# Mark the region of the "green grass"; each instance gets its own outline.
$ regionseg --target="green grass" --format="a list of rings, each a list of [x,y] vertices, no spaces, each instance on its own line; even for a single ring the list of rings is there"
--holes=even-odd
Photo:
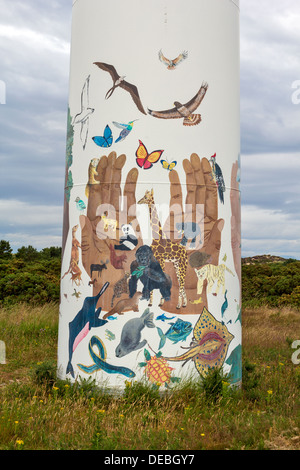
[[[5,342],[7,363],[0,366],[0,449],[39,450],[150,450],[277,449],[300,449],[300,366],[292,363],[292,342],[300,338],[300,311],[285,308],[281,310],[264,307],[243,310],[243,388],[235,391],[229,388],[225,377],[216,371],[203,382],[186,382],[178,384],[172,390],[162,396],[145,382],[127,381],[123,396],[111,397],[105,389],[97,388],[91,378],[73,385],[66,381],[57,380],[56,373],[58,307],[55,303],[33,308],[21,303],[13,307],[0,309],[0,339]]]

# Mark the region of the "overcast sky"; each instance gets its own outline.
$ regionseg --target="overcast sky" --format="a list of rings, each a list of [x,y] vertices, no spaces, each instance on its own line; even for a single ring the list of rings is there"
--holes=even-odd
[[[21,246],[32,245],[39,250],[45,247],[61,245],[66,132],[68,97],[72,0],[0,0],[0,137],[0,239],[8,240],[15,252]],[[300,259],[300,32],[300,0],[240,0],[241,40],[241,130],[242,256],[269,254]]]

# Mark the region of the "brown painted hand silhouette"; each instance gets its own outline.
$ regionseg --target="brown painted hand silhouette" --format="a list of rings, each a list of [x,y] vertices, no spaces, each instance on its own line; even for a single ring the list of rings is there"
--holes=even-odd
[[[182,242],[178,238],[178,234],[176,224],[185,221],[202,221],[201,225],[203,229],[202,238],[202,244],[200,249],[187,250],[188,262],[185,278],[185,292],[187,300],[186,307],[180,309],[180,314],[197,314],[201,313],[204,306],[207,307],[207,282],[204,281],[202,293],[197,292],[198,279],[195,270],[196,267],[200,268],[202,265],[209,264],[218,265],[221,245],[221,233],[224,226],[224,219],[218,219],[218,198],[217,187],[212,177],[211,167],[209,161],[205,158],[200,159],[197,154],[192,154],[190,158],[183,161],[183,166],[186,176],[187,193],[186,197],[185,208],[183,204],[182,185],[179,179],[178,173],[174,170],[169,173],[170,185],[170,215],[164,226],[164,231],[169,234],[170,238],[177,243]],[[176,275],[171,263],[166,263],[165,271],[171,276],[172,282],[172,298],[177,298],[178,294],[179,286]],[[165,302],[162,307],[165,311],[175,313],[174,304],[172,301]]]
[[[117,157],[116,152],[112,152],[107,156],[101,157],[97,166],[95,179],[97,184],[90,184],[89,189],[87,216],[80,216],[81,233],[82,261],[84,268],[91,279],[95,296],[106,281],[111,282],[100,300],[102,310],[110,311],[114,283],[123,278],[126,272],[130,273],[130,264],[135,258],[135,251],[142,243],[140,236],[140,228],[136,216],[135,206],[136,202],[135,195],[138,171],[135,167],[128,172],[124,187],[123,196],[121,189],[122,170],[126,161],[126,156],[123,154]],[[112,258],[112,250],[115,244],[119,244],[119,239],[121,228],[120,219],[125,223],[131,223],[138,238],[138,244],[135,250],[127,251],[114,250],[114,256],[118,258]],[[127,211],[122,211],[122,219],[121,214],[121,206],[122,198],[126,201],[129,212],[127,217]],[[111,222],[118,222],[117,227]],[[94,265],[99,265],[98,269]]]
[[[231,217],[231,242],[235,269],[240,283],[240,291],[241,289],[241,216],[240,193],[239,184],[237,180],[238,169],[239,169],[238,161],[235,161],[232,167],[231,178],[231,188],[230,195],[232,216]]]

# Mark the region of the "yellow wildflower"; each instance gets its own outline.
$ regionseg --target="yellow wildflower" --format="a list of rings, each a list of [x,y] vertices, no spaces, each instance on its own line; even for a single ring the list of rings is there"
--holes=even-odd
[[[18,447],[20,447],[24,445],[24,441],[23,440],[18,438],[16,441],[17,448]]]

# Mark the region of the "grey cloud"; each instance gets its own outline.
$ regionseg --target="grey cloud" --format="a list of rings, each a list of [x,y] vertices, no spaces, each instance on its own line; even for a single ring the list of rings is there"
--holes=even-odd
[[[268,0],[261,1],[254,0],[241,4],[241,117],[242,153],[266,152],[273,151],[277,152],[298,150],[300,146],[300,134],[297,127],[300,120],[300,106],[295,106],[292,102],[292,84],[300,75],[300,59],[298,46],[300,39],[298,24],[300,20],[300,9],[299,2],[292,0],[277,4]]]
[[[46,201],[50,204],[62,202],[65,159],[65,145],[67,116],[69,57],[68,49],[70,36],[71,3],[58,1],[42,2],[31,1],[21,2],[15,1],[3,6],[4,2],[0,0],[0,5],[2,14],[0,22],[0,53],[3,60],[0,79],[6,83],[6,105],[0,107],[1,144],[0,153],[1,177],[1,196],[8,198],[19,196],[23,200],[39,200]]]

